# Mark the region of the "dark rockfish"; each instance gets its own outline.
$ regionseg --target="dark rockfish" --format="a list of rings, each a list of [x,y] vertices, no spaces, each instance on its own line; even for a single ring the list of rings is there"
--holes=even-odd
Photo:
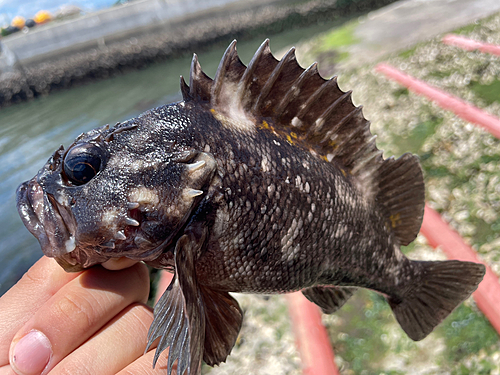
[[[349,93],[339,89],[335,78],[327,81],[319,76],[315,63],[305,70],[296,63],[293,49],[277,62],[265,40],[247,67],[239,60],[234,41],[226,51],[213,80],[203,73],[195,55],[192,63],[189,87],[181,77],[183,101],[157,108],[110,128],[106,126],[81,135],[66,151],[61,146],[34,178],[18,187],[17,206],[25,225],[38,239],[45,254],[56,259],[67,271],[76,271],[122,256],[176,272],[173,281],[154,309],[155,318],[150,330],[148,346],[160,337],[154,361],[169,346],[168,373],[178,358],[178,373],[199,374],[202,359],[211,366],[223,362],[232,349],[241,326],[243,312],[229,292],[280,293],[300,290],[327,313],[334,313],[360,286],[384,293],[399,323],[412,340],[422,340],[459,304],[474,291],[486,272],[483,265],[457,261],[411,261],[399,249],[414,240],[422,222],[424,203],[424,181],[417,156],[409,154],[384,160],[360,108],[353,105]]]

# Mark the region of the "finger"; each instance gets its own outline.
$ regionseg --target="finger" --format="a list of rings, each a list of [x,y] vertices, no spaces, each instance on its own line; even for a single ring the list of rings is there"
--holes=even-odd
[[[121,257],[119,258],[112,258],[102,264],[103,267],[109,270],[119,270],[130,267],[139,261],[135,260],[125,257]]]
[[[12,369],[10,365],[5,365],[0,367],[0,375],[16,375],[14,371]]]
[[[67,273],[59,266],[55,260],[44,256],[31,267],[18,283],[0,298],[0,365],[4,365],[9,363],[9,359],[8,355],[11,342],[15,335],[21,328],[35,313],[48,300],[63,286],[80,275],[80,273]]]
[[[91,268],[64,286],[35,313],[14,337],[10,350],[10,364],[17,373],[29,375],[34,374],[47,373],[66,356],[84,342],[128,305],[137,302],[145,302],[149,292],[149,281],[147,267],[142,263],[120,271],[108,271],[100,267]]]
[[[155,352],[155,350],[151,348],[146,354],[139,358],[117,374],[118,375],[162,375],[166,374],[167,365],[168,357],[166,353],[161,355],[158,360],[154,369],[152,365]],[[177,362],[173,367],[172,375],[177,375]]]
[[[49,374],[54,375],[70,374],[75,375],[113,375],[143,355],[146,345],[149,327],[153,320],[153,311],[148,307],[141,304],[134,304],[125,309],[101,330],[57,365]]]

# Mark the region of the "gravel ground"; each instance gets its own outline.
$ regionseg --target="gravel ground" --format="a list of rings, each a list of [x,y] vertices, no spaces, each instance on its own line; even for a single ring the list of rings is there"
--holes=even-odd
[[[284,296],[276,295],[271,296],[234,294],[244,312],[243,326],[237,342],[226,362],[219,367],[214,368],[204,365],[202,373],[224,375],[242,374],[249,375],[298,375],[302,374],[299,355],[296,349],[292,329]]]
[[[323,57],[312,54],[301,60],[320,60],[320,67],[326,74],[336,71],[341,89],[354,89],[353,99],[356,104],[363,104],[365,117],[372,121],[372,132],[378,135],[378,147],[384,150],[385,157],[410,151],[420,156],[425,175],[427,200],[500,276],[500,171],[500,141],[485,131],[470,124],[423,98],[407,91],[399,85],[374,72],[374,64],[340,71],[335,64],[322,64]],[[426,339],[417,343],[410,341],[399,327],[383,297],[367,291],[360,291],[338,313],[323,317],[334,348],[337,364],[342,374],[443,374],[500,374],[500,341],[497,333],[470,299],[457,309]],[[385,61],[429,83],[468,101],[494,115],[500,117],[500,58],[476,52],[464,52],[458,48],[441,44],[442,35],[408,50],[388,57]],[[237,373],[260,374],[301,374],[299,357],[293,347],[293,339],[283,297],[275,296],[266,301],[260,296],[241,295],[237,297],[245,307],[246,317],[240,340],[226,364],[217,369],[211,370],[209,374],[233,374]],[[481,41],[500,44],[500,13],[457,31],[465,36]],[[429,247],[424,237],[420,236],[404,251],[413,259],[445,259],[444,254]],[[322,50],[314,47],[329,39],[323,35],[299,47],[297,52]],[[327,59],[340,54],[332,52]]]
[[[450,112],[443,110],[426,99],[411,93],[396,83],[388,81],[385,77],[373,72],[373,66],[368,66],[346,74],[339,78],[341,86],[354,88],[354,100],[358,103],[363,103],[365,116],[372,121],[372,130],[378,137],[378,143],[387,157],[395,153],[396,157],[409,150],[420,156],[425,174],[428,201],[462,236],[469,244],[473,246],[496,273],[500,276],[500,240],[498,236],[500,229],[500,141],[482,129],[460,119]],[[389,63],[414,76],[469,102],[500,118],[500,58],[478,52],[467,52],[455,47],[443,44],[440,37],[389,59]],[[475,25],[462,29],[465,36],[482,41],[500,44],[500,13]]]

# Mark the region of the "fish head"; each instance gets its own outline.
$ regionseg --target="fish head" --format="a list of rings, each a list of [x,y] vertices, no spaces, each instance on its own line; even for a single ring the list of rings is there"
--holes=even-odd
[[[118,125],[111,129],[107,126],[82,134],[66,149],[62,146],[53,154],[36,176],[20,185],[17,191],[17,207],[25,226],[38,240],[45,255],[55,258],[66,271],[78,271],[112,259],[125,257],[137,261],[149,261],[155,259],[168,249],[175,237],[188,220],[193,210],[203,197],[207,182],[215,168],[215,161],[209,155],[181,146],[150,130],[137,118]]]

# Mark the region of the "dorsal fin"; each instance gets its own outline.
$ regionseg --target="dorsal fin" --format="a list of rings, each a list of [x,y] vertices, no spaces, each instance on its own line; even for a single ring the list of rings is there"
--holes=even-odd
[[[228,47],[219,65],[214,80],[204,74],[194,54],[191,68],[189,88],[181,78],[181,89],[185,102],[191,101],[209,108],[222,123],[240,131],[270,131],[292,144],[305,148],[321,159],[336,163],[346,175],[350,175],[363,192],[365,199],[378,202],[386,211],[388,223],[395,233],[399,243],[404,244],[417,235],[423,215],[424,199],[423,179],[417,158],[411,155],[405,156],[396,161],[392,159],[384,160],[381,151],[375,146],[375,138],[370,131],[370,124],[363,116],[361,106],[357,107],[352,103],[351,91],[343,92],[338,86],[336,76],[327,81],[319,75],[316,63],[304,70],[296,61],[294,48],[290,49],[281,60],[277,60],[270,51],[269,40],[264,40],[246,68],[237,55],[235,40]],[[390,182],[386,176],[405,176],[408,169],[413,177],[395,184]],[[415,197],[405,201],[410,196]]]

